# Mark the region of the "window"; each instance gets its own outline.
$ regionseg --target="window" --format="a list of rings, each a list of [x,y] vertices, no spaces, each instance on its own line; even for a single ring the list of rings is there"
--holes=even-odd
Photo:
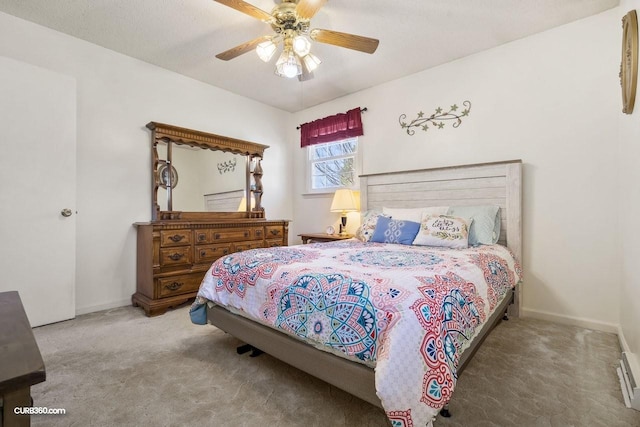
[[[308,176],[309,190],[312,192],[322,192],[322,190],[333,190],[344,187],[349,188],[354,187],[357,183],[358,153],[358,138],[354,137],[338,141],[308,146]]]

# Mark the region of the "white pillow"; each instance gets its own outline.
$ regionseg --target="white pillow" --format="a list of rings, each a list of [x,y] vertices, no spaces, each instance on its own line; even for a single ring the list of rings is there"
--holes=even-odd
[[[448,211],[447,215],[466,218],[471,220],[469,232],[469,244],[473,246],[480,244],[494,244],[498,242],[501,228],[501,218],[499,206],[491,205],[481,205],[477,206],[451,206]]]
[[[390,217],[395,220],[411,221],[420,223],[424,214],[438,215],[442,215],[446,214],[449,208],[448,206],[439,206],[437,207],[406,208],[393,208],[383,207],[383,214]]]
[[[420,229],[413,242],[413,245],[433,246],[455,248],[468,248],[468,243],[469,229],[471,221],[464,218],[442,215],[433,215],[425,214],[422,219]]]

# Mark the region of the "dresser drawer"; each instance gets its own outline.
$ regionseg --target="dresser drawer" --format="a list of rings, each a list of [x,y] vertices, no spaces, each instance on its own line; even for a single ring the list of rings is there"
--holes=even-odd
[[[226,255],[232,252],[230,244],[221,244],[217,245],[196,245],[195,250],[195,263],[210,263],[214,261],[222,256]]]
[[[235,242],[234,246],[234,252],[239,252],[252,249],[260,248],[264,247],[263,241],[261,240],[259,241]]]
[[[181,246],[177,247],[164,248],[160,249],[160,266],[163,267],[176,265],[191,264],[192,262],[192,258],[191,256],[192,250],[191,246]]]
[[[157,279],[157,293],[160,298],[165,297],[193,292],[198,290],[201,282],[205,274],[199,273],[201,274],[182,275],[160,278]]]
[[[191,230],[162,230],[160,233],[160,245],[163,247],[170,246],[187,245],[191,245],[191,237],[192,235]]]
[[[211,230],[209,229],[196,229],[198,230],[194,230],[194,240],[196,244],[205,244],[210,243],[211,237]]]
[[[284,234],[284,228],[281,226],[267,226],[266,229],[266,234],[265,239],[283,238]]]
[[[266,241],[266,247],[275,247],[284,246],[283,240],[281,239],[271,239]]]
[[[197,230],[194,232],[195,244],[209,244],[221,242],[227,242],[247,240],[260,240],[264,238],[264,227],[248,227],[246,228],[218,229],[207,229]]]
[[[233,242],[253,239],[252,233],[254,232],[254,228],[230,228],[228,229],[214,229],[210,230],[210,238],[209,243],[228,242]]]
[[[252,229],[252,233],[253,237],[252,238],[257,240],[265,238],[264,237],[264,227],[259,227],[261,228],[256,228]]]

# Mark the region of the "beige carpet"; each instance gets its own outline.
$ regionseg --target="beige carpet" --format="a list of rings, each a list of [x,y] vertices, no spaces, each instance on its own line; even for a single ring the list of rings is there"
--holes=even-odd
[[[38,328],[34,331],[46,365],[48,381],[33,387],[34,405],[66,409],[66,415],[39,415],[31,417],[34,426],[243,426],[390,426],[383,411],[265,355],[255,358],[236,355],[238,341],[213,327],[191,325],[186,306],[155,318],[147,318],[139,308],[124,307],[117,309],[81,316],[73,320]],[[437,418],[435,426],[640,426],[640,413],[624,407],[615,368],[620,355],[615,335],[528,319],[513,319],[502,323],[494,330],[461,377],[450,406],[453,416],[449,419]]]

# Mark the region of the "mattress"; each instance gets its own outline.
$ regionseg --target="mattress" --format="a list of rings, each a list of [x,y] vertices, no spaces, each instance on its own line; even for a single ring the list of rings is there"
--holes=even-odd
[[[228,255],[214,262],[204,278],[191,312],[210,301],[236,313],[305,341],[321,349],[375,368],[376,392],[390,420],[397,426],[429,424],[450,398],[455,386],[460,356],[500,302],[521,279],[520,266],[506,246],[494,245],[455,249],[362,242],[355,240],[253,250]]]

